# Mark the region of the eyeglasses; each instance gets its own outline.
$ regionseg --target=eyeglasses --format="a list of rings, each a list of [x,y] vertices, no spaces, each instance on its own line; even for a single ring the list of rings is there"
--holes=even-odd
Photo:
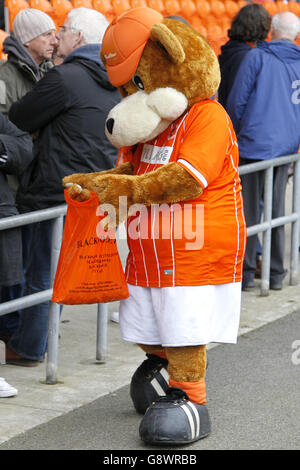
[[[72,27],[66,26],[59,26],[58,28],[60,33],[64,33],[68,30],[78,31],[79,30],[75,30],[77,29]]]

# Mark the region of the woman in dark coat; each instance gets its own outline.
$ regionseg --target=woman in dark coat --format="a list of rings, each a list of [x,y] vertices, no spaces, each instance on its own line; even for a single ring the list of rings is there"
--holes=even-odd
[[[14,124],[9,121],[7,117],[0,113],[0,218],[3,218],[19,214],[15,204],[15,194],[12,188],[14,183],[23,172],[32,160],[32,140],[29,134],[18,129]],[[15,287],[19,288],[23,278],[22,249],[21,228],[14,228],[6,230],[0,230],[0,303],[10,300],[14,297],[11,291]],[[4,339],[9,336],[18,321],[18,313],[12,313],[0,317],[0,339]]]
[[[221,81],[218,93],[218,100],[226,110],[227,99],[231,90],[236,74],[243,59],[246,53],[252,48],[256,46],[257,42],[262,41],[266,39],[271,25],[271,17],[265,8],[258,4],[249,4],[242,8],[237,14],[233,20],[231,27],[228,31],[229,41],[221,47],[221,53],[219,57],[219,61],[221,72]]]

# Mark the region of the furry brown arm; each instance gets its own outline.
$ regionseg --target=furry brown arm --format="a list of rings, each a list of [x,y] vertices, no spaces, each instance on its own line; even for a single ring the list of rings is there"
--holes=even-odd
[[[176,163],[172,162],[163,166],[152,172],[142,175],[118,175],[114,174],[100,175],[93,178],[87,178],[86,184],[79,178],[74,175],[72,182],[77,183],[85,189],[96,192],[99,198],[100,203],[112,205],[116,209],[117,223],[123,222],[119,218],[119,197],[124,195],[127,199],[127,205],[128,209],[134,204],[143,204],[147,206],[154,204],[173,203],[195,198],[199,196],[203,191],[201,186],[186,170]],[[81,190],[75,185],[68,191],[73,190],[73,196]]]
[[[183,201],[197,197],[202,194],[202,187],[186,170],[176,163],[172,162],[159,168],[152,172],[136,177],[135,180],[128,181],[130,188],[128,196],[128,205],[139,203],[148,206],[153,204],[172,203]]]
[[[70,187],[69,192],[70,197],[80,202],[89,199],[90,195],[90,191],[88,190],[86,185],[89,180],[99,176],[108,175],[133,175],[133,166],[129,163],[124,163],[115,168],[104,171],[91,173],[79,174],[75,174],[69,175],[63,178],[62,182],[64,186],[70,185],[71,183],[75,183],[81,186],[84,189],[79,193],[79,188],[75,186],[74,187]]]

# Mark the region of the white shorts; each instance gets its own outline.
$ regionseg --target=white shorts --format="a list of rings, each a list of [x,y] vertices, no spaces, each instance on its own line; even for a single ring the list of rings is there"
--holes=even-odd
[[[241,304],[241,282],[219,285],[193,286],[183,286],[156,288],[128,285],[130,297],[120,302],[120,326],[123,339],[127,341],[149,345],[175,346],[187,346],[207,344],[211,342],[236,343],[239,325]]]

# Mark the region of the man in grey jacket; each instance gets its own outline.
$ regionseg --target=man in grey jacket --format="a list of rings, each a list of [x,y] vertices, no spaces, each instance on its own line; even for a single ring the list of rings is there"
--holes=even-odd
[[[46,14],[40,10],[27,8],[21,11],[17,14],[13,23],[13,33],[4,40],[4,52],[8,55],[8,59],[0,68],[0,113],[7,115],[13,102],[21,98],[34,87],[34,86],[53,65],[52,58],[57,43],[56,32],[56,27],[52,19]],[[11,334],[18,326],[19,312],[15,312],[4,317],[0,317],[0,338]],[[22,285],[18,284],[19,277],[16,275],[14,284],[6,284],[2,286],[0,298],[2,302],[8,301],[20,296],[23,290]],[[21,172],[7,172],[5,177],[6,185],[1,189],[5,189],[12,199],[17,190],[19,179]],[[21,256],[21,252],[15,251],[15,256]],[[30,140],[29,134],[27,137]]]
[[[13,23],[13,33],[5,39],[3,46],[3,51],[8,55],[8,59],[0,68],[0,110],[3,114],[7,114],[12,103],[19,99],[32,89],[35,84],[53,64],[51,60],[57,43],[56,34],[56,27],[52,19],[45,13],[39,10],[29,8],[23,10],[17,14]]]

